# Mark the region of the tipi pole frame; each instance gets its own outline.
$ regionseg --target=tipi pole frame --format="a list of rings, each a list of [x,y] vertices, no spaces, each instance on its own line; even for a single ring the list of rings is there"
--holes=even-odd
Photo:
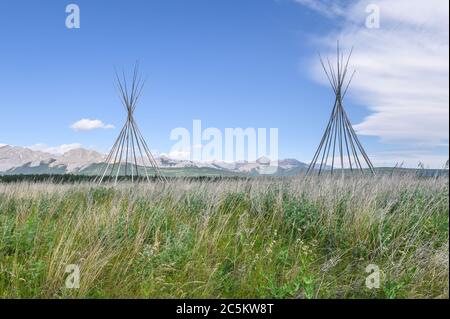
[[[335,103],[327,125],[318,147],[307,170],[306,175],[316,172],[318,167],[318,175],[321,175],[322,171],[329,169],[332,176],[341,169],[341,175],[344,176],[346,171],[353,173],[360,171],[364,174],[364,170],[361,159],[373,175],[375,175],[375,169],[367,154],[352,125],[344,108],[344,99],[355,74],[355,70],[350,76],[348,82],[347,79],[349,62],[353,53],[353,47],[345,59],[338,42],[336,49],[336,62],[334,66],[328,57],[325,60],[319,55],[321,65],[332,88],[336,96]],[[327,166],[331,152],[331,167]]]
[[[140,181],[140,168],[143,169],[146,180],[150,182],[148,170],[148,166],[152,166],[156,178],[160,181],[167,182],[167,180],[162,174],[155,159],[138,126],[134,118],[134,113],[138,101],[142,93],[145,82],[139,74],[139,64],[136,63],[134,69],[131,82],[128,86],[124,70],[120,77],[115,69],[116,85],[120,99],[127,112],[127,118],[114,144],[106,158],[106,165],[101,174],[94,180],[100,184],[103,182],[106,176],[112,177],[115,185],[119,180],[119,176],[131,177],[131,182]],[[140,160],[138,160],[136,149],[139,150]]]

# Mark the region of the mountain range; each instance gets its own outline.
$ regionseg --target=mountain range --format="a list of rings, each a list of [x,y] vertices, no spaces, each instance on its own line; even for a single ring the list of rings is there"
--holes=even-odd
[[[65,174],[88,175],[98,174],[104,166],[106,155],[93,150],[81,148],[74,149],[61,154],[54,154],[46,152],[33,150],[29,148],[9,145],[2,145],[0,148],[0,175],[41,174]],[[290,176],[298,174],[301,171],[306,169],[308,165],[295,159],[289,159],[279,160],[276,169],[270,166],[270,162],[267,158],[262,157],[253,162],[242,161],[234,162],[213,161],[211,162],[196,162],[188,160],[182,160],[174,159],[163,155],[155,158],[158,165],[166,175],[172,175],[186,176],[205,175],[249,175],[253,176],[263,174],[273,168],[276,176]]]

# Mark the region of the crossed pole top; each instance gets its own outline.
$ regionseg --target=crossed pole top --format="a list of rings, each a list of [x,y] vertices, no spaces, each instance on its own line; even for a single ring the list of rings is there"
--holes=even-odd
[[[122,79],[115,68],[116,81],[117,79],[116,87],[119,93],[120,98],[122,103],[126,109],[128,113],[129,119],[131,119],[135,109],[138,101],[142,93],[145,83],[138,71],[139,69],[139,62],[136,62],[134,68],[131,89],[130,93],[128,88],[125,73],[126,72],[122,71]]]
[[[326,58],[328,69],[325,64],[324,60],[320,54],[318,53],[321,65],[327,77],[327,78],[335,93],[337,98],[343,100],[346,94],[354,76],[356,72],[356,70],[353,71],[351,76],[347,83],[343,92],[342,93],[342,88],[344,84],[347,75],[349,62],[353,53],[353,46],[351,49],[346,59],[344,65],[344,54],[340,51],[339,40],[337,43],[337,48],[336,71],[333,65],[330,61],[328,57]]]

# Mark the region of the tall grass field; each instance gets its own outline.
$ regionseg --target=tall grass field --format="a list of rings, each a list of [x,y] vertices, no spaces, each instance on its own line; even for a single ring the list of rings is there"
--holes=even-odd
[[[173,180],[167,184],[153,183],[108,185],[100,187],[90,183],[66,184],[20,182],[0,185],[0,298],[449,298],[449,218],[448,177],[422,178],[405,176],[330,178],[302,178],[205,181]],[[79,287],[67,287],[69,264],[79,268]],[[379,285],[369,286],[374,274],[373,269],[378,269]]]

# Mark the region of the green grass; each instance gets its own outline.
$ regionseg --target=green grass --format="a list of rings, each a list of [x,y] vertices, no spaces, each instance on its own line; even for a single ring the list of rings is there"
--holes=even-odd
[[[159,183],[98,187],[91,184],[59,185],[47,183],[24,183],[0,184],[0,298],[406,298],[449,298],[449,258],[448,233],[449,227],[448,178],[426,179],[387,176],[375,178],[333,179],[262,179],[213,181],[173,181],[166,186]],[[375,263],[382,272],[380,288],[371,290],[365,287],[366,267]],[[80,265],[80,289],[65,289],[67,264]]]

